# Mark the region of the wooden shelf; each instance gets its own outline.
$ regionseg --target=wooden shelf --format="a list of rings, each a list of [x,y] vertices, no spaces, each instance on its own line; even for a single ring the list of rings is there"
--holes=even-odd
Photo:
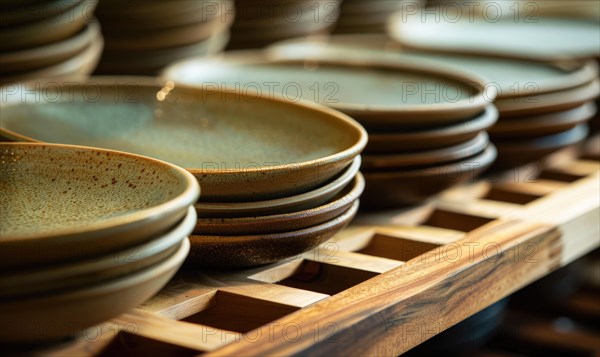
[[[45,355],[135,355],[146,356],[156,354],[224,356],[237,355],[397,355],[406,351],[528,284],[573,261],[600,246],[600,163],[597,159],[599,141],[597,137],[591,146],[596,146],[595,152],[583,154],[573,150],[554,155],[543,168],[517,170],[451,189],[425,205],[403,210],[361,214],[351,226],[317,249],[281,263],[251,269],[225,272],[184,269],[156,296],[137,309],[89,330],[81,337],[61,344],[39,348],[32,352]]]

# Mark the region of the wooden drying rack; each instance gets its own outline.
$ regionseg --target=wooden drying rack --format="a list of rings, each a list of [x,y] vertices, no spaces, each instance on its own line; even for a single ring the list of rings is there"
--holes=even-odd
[[[156,296],[138,308],[86,332],[85,336],[66,343],[27,351],[47,355],[104,355],[108,356],[195,355],[204,353],[209,356],[252,355],[398,355],[528,284],[600,246],[599,232],[600,182],[600,138],[595,138],[595,152],[581,155],[574,148],[555,155],[533,175],[532,169],[526,168],[451,189],[424,206],[404,210],[362,215],[348,228],[317,249],[285,262],[242,271],[206,272],[184,269]]]

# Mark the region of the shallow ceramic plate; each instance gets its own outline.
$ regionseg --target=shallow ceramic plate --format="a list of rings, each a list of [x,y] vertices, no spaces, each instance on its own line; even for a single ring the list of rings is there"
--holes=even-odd
[[[453,67],[465,72],[471,72],[487,78],[487,85],[497,88],[497,98],[511,98],[546,93],[568,89],[583,85],[598,77],[598,67],[594,60],[582,61],[567,61],[559,63],[553,63],[525,60],[431,52],[425,51],[417,51],[404,49],[384,35],[377,35],[337,35],[318,40],[310,39],[297,39],[280,42],[269,47],[268,52],[270,56],[278,59],[295,58],[347,58],[368,60],[373,59],[395,61],[409,60],[416,61],[432,66]]]
[[[0,83],[14,83],[39,78],[66,77],[78,77],[90,75],[96,67],[101,56],[104,44],[102,37],[99,33],[83,51],[70,58],[67,59],[62,62],[46,67],[27,72],[21,72],[14,75],[4,76],[0,76]]]
[[[491,138],[510,138],[527,137],[554,134],[568,130],[591,119],[597,112],[597,105],[593,102],[588,102],[579,107],[559,112],[535,116],[530,116],[511,118],[506,118],[498,122],[489,131]]]
[[[443,51],[474,53],[484,53],[492,55],[528,58],[547,60],[551,59],[586,58],[600,57],[600,24],[596,21],[585,21],[578,19],[546,17],[524,12],[522,16],[533,15],[515,20],[511,14],[503,19],[496,17],[490,18],[463,16],[458,19],[440,15],[430,11],[395,15],[389,26],[390,35],[405,46]]]
[[[27,343],[44,342],[61,339],[78,333],[89,327],[115,317],[139,305],[158,292],[172,277],[184,261],[190,249],[189,239],[184,239],[175,253],[166,259],[146,269],[115,279],[84,288],[46,295],[0,301],[0,341],[7,343]]]
[[[11,271],[0,275],[0,299],[22,297],[28,295],[44,294],[89,286],[132,273],[154,265],[172,255],[178,248],[182,240],[189,236],[195,226],[197,217],[194,209],[190,207],[185,218],[180,222],[173,229],[162,235],[154,238],[139,245],[121,250],[116,250],[109,254],[57,265],[45,265],[42,270],[38,267],[32,267],[22,271]]]
[[[438,68],[425,66],[413,61],[398,62],[313,60],[295,59],[275,61],[268,58],[262,53],[247,51],[212,59],[199,58],[182,61],[167,68],[163,74],[164,78],[193,85],[222,84],[247,90],[280,94],[297,100],[301,98],[318,102],[347,113],[369,129],[388,129],[421,126],[433,123],[461,121],[480,113],[495,96],[495,87],[483,93],[484,79],[453,70],[447,71]]]
[[[364,173],[366,184],[365,191],[361,197],[362,208],[371,209],[381,209],[399,207],[410,205],[419,204],[431,197],[454,185],[472,180],[489,168],[496,158],[496,149],[490,144],[482,153],[458,162],[442,165],[413,170],[368,173]]]
[[[359,172],[355,179],[341,192],[331,201],[321,206],[315,208],[289,213],[264,216],[232,218],[199,218],[193,234],[202,235],[245,235],[278,233],[298,230],[324,223],[338,216],[349,209],[352,204],[357,200],[364,190],[364,179]]]
[[[104,253],[136,244],[175,225],[186,214],[188,207],[196,201],[199,195],[199,187],[194,177],[184,170],[166,162],[121,152],[85,147],[31,143],[0,143],[0,195],[2,224],[0,228],[0,268],[11,268],[83,258]]]
[[[506,117],[548,113],[565,110],[577,107],[587,102],[597,99],[600,94],[600,80],[596,79],[593,81],[572,89],[562,91],[516,98],[508,98],[496,100],[495,104],[499,111],[501,118]]]
[[[0,74],[10,74],[14,75],[19,72],[28,71],[45,67],[56,64],[74,56],[82,51],[96,38],[100,35],[100,26],[96,23],[89,23],[82,31],[71,37],[61,41],[38,47],[10,52],[0,53]]]
[[[224,203],[204,202],[201,200],[194,205],[200,218],[230,218],[282,214],[311,209],[324,204],[335,196],[354,179],[361,165],[361,157],[357,156],[349,167],[344,170],[341,174],[323,186],[311,191],[292,196],[277,199],[262,201],[238,202]]]
[[[50,18],[30,23],[4,28],[0,34],[0,51],[5,51],[28,48],[47,44],[67,38],[81,30],[85,25],[93,20],[93,12],[98,2],[95,0],[83,0],[73,7]]]
[[[23,86],[4,88],[6,101],[0,104],[2,115],[0,135],[16,140],[35,140],[87,145],[121,150],[157,158],[187,168],[201,182],[203,199],[210,202],[231,202],[252,201],[290,196],[317,188],[330,180],[347,167],[366,145],[367,133],[354,121],[341,113],[316,104],[290,101],[279,97],[267,98],[248,93],[227,91],[211,88],[195,88],[169,83],[163,84],[153,78],[131,77],[99,77],[79,82],[55,80],[48,91],[44,91],[45,84],[32,82]],[[23,94],[35,84],[39,90],[39,101],[32,94]],[[48,100],[50,94],[58,96],[58,100]]]
[[[452,146],[439,149],[412,152],[396,154],[396,153],[372,155],[364,155],[363,160],[362,169],[369,172],[381,170],[391,170],[404,169],[421,166],[436,165],[461,160],[479,153],[483,151],[489,144],[489,139],[486,132],[481,132],[475,137],[465,142]]]
[[[346,226],[354,217],[358,211],[359,202],[355,201],[351,208],[339,216],[323,224],[300,230],[281,233],[241,236],[222,236],[194,235],[190,236],[192,247],[186,263],[197,266],[229,268],[253,266],[275,262],[298,255],[313,248],[326,241]]]
[[[562,133],[549,135],[527,140],[514,140],[504,141],[496,140],[494,142],[498,149],[498,159],[494,165],[494,169],[505,169],[512,168],[528,164],[542,159],[546,156],[561,149],[577,144],[583,141],[588,134],[589,130],[586,124],[581,124]]]
[[[475,138],[480,132],[486,130],[496,123],[498,115],[496,108],[490,104],[483,113],[474,118],[460,123],[437,127],[432,129],[398,132],[379,133],[369,132],[369,141],[363,153],[369,154],[376,153],[390,153],[407,152],[436,149],[459,144]]]

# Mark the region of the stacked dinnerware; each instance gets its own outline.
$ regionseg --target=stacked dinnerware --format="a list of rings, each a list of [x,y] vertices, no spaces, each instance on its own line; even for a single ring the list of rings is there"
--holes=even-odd
[[[183,0],[165,1],[145,1],[139,0],[117,1],[109,0],[99,2],[97,13],[106,42],[106,47],[100,62],[97,73],[108,74],[154,74],[171,62],[189,57],[215,54],[223,50],[229,39],[229,28],[234,19],[235,11],[232,0],[196,1]]]
[[[102,53],[103,42],[99,26],[93,16],[97,1],[91,0],[80,0],[67,2],[46,0],[35,2],[0,2],[0,83],[17,82],[33,78],[67,76],[72,75],[85,76],[93,72]]]
[[[417,203],[456,183],[470,179],[490,166],[495,157],[495,151],[484,131],[495,122],[497,113],[491,102],[495,95],[494,89],[483,92],[484,80],[460,71],[423,66],[415,62],[355,61],[347,60],[321,59],[316,56],[303,57],[304,51],[297,53],[270,51],[231,53],[219,59],[192,59],[172,65],[165,70],[164,77],[179,82],[204,86],[218,84],[238,86],[243,90],[259,91],[264,95],[280,94],[292,101],[303,99],[316,101],[346,113],[361,123],[369,131],[370,141],[363,156],[362,170],[366,180],[365,193],[360,202],[368,207],[391,207]]]
[[[340,10],[340,15],[334,31],[336,33],[385,33],[387,22],[390,16],[395,13],[404,11],[409,13],[413,12],[425,4],[423,0],[399,0],[395,1],[385,0],[344,0],[341,5]]]
[[[195,212],[191,206],[199,197],[199,187],[193,176],[184,170],[168,163],[127,153],[79,146],[33,143],[0,143],[1,224],[0,230],[0,322],[2,326],[0,340],[4,343],[28,343],[55,340],[75,334],[93,325],[114,317],[140,304],[160,290],[169,280],[183,262],[189,251],[188,237],[196,222]]]
[[[361,152],[366,144],[367,136],[363,128],[344,114],[317,104],[292,102],[279,96],[263,97],[242,90],[234,91],[221,89],[208,82],[204,88],[195,88],[150,78],[112,77],[92,77],[89,82],[75,83],[55,81],[52,86],[52,100],[46,100],[43,92],[36,96],[26,93],[43,91],[44,83],[30,83],[23,88],[11,88],[6,102],[0,103],[3,119],[0,124],[0,135],[10,140],[54,142],[114,149],[157,158],[184,167],[195,176],[202,186],[202,200],[195,205],[200,219],[191,238],[190,264],[229,267],[262,264],[277,261],[310,250],[331,237],[349,223],[356,213],[364,182],[358,171]],[[91,100],[88,93],[98,93]]]
[[[291,38],[313,35],[327,35],[338,19],[340,0],[245,0],[236,2],[236,19],[231,29],[231,40],[227,49],[238,49],[261,48],[275,42]]]
[[[457,21],[442,20],[436,22],[433,16],[424,16],[418,13],[413,16],[397,15],[390,23],[390,34],[403,48],[422,51],[422,58],[435,58],[465,66],[485,74],[500,91],[496,104],[500,113],[499,124],[490,131],[499,151],[498,168],[511,168],[542,159],[545,155],[562,148],[579,143],[586,137],[588,130],[586,123],[597,111],[593,102],[600,94],[597,66],[593,62],[600,57],[600,25],[597,21],[532,14],[533,18],[501,17],[494,21],[484,17],[473,16]]]

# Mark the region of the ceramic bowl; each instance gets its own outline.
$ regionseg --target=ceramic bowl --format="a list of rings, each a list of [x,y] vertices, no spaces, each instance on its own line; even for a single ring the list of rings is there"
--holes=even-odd
[[[81,52],[72,57],[60,62],[47,67],[41,68],[35,70],[7,76],[0,76],[0,84],[12,83],[25,81],[37,78],[70,77],[81,77],[90,75],[96,67],[101,56],[104,44],[102,37],[98,36]]]
[[[190,244],[188,239],[184,239],[175,253],[166,259],[143,270],[88,287],[46,295],[33,296],[11,300],[0,300],[0,340],[4,343],[31,343],[52,341],[75,335],[89,327],[117,316],[139,305],[158,292],[171,278],[176,272],[184,261],[189,252]]]
[[[314,190],[296,195],[270,200],[261,201],[239,202],[223,203],[205,202],[201,200],[194,205],[199,217],[206,218],[232,218],[264,216],[288,213],[307,210],[323,205],[334,197],[348,185],[356,176],[361,165],[361,157],[357,156],[349,167],[344,170],[340,175],[324,185]]]
[[[495,96],[495,88],[491,87],[484,93],[484,79],[454,70],[446,70],[431,66],[424,66],[415,61],[342,60],[301,58],[285,59],[273,59],[261,52],[243,51],[213,59],[190,59],[169,66],[163,73],[163,78],[186,84],[201,85],[208,83],[221,83],[266,92],[270,90],[285,91],[284,95],[295,96],[324,104],[350,115],[370,130],[403,130],[409,127],[417,127],[462,121],[481,113]],[[277,83],[280,88],[269,89],[266,83]]]
[[[1,233],[0,267],[7,269],[83,258],[105,253],[139,243],[174,226],[186,214],[188,207],[196,201],[199,195],[199,187],[194,177],[184,170],[166,162],[126,153],[86,147],[33,143],[0,143],[2,202],[0,213],[2,217]]]
[[[349,209],[352,205],[360,196],[364,189],[364,179],[359,172],[353,181],[331,201],[321,206],[315,208],[289,213],[279,214],[264,216],[232,218],[199,218],[193,234],[200,235],[220,235],[224,236],[233,235],[246,235],[280,233],[298,230],[321,224],[333,219]]]
[[[597,21],[583,21],[571,18],[536,16],[535,21],[528,21],[526,11],[515,21],[490,21],[485,16],[462,16],[459,20],[430,12],[423,22],[424,14],[418,11],[412,14],[396,14],[390,21],[388,30],[391,37],[400,43],[402,47],[451,52],[456,52],[514,58],[525,58],[544,61],[555,60],[570,60],[574,58],[589,58],[600,57],[600,49],[597,45],[600,41],[600,26]]]
[[[498,158],[493,169],[507,169],[525,165],[542,159],[546,156],[561,149],[583,142],[589,131],[586,124],[581,124],[562,133],[548,135],[531,139],[502,141],[498,140],[494,141],[498,149]]]
[[[20,271],[11,271],[0,275],[0,299],[12,299],[28,295],[45,294],[89,286],[132,273],[154,265],[170,256],[176,251],[182,240],[189,236],[192,232],[196,222],[196,212],[191,206],[184,219],[173,229],[159,236],[135,246],[100,256],[72,262],[44,266],[43,270],[38,267],[33,267]]]
[[[400,132],[369,132],[369,140],[364,151],[365,154],[376,154],[408,152],[426,150],[438,149],[455,145],[468,141],[476,137],[479,133],[488,129],[497,123],[498,112],[494,106],[490,104],[483,113],[473,118],[463,122],[433,128],[424,130],[419,130]]]
[[[28,48],[39,46],[63,40],[79,32],[85,25],[93,20],[93,13],[98,1],[94,0],[84,0],[77,3],[74,7],[66,9],[62,12],[50,18],[35,22],[22,24],[5,28],[0,33],[0,51],[2,52]]]
[[[510,118],[506,118],[498,122],[489,131],[491,138],[507,138],[530,137],[540,136],[560,133],[570,129],[578,125],[588,121],[597,114],[597,108],[596,104],[592,102],[588,102],[579,107],[559,112],[540,115]]]
[[[362,208],[373,210],[406,206],[422,203],[433,196],[454,185],[475,179],[479,175],[490,167],[496,158],[496,149],[490,144],[482,153],[458,162],[418,169],[399,171],[364,173],[366,184],[365,190],[361,198]]]
[[[0,75],[14,74],[20,72],[24,72],[46,67],[62,62],[82,52],[92,41],[100,36],[100,26],[96,23],[90,23],[78,33],[73,36],[61,41],[38,47],[4,53],[0,53]]]
[[[339,216],[329,221],[316,226],[300,230],[281,233],[241,236],[220,236],[194,235],[190,236],[192,247],[186,263],[197,266],[226,268],[245,267],[270,263],[293,257],[311,249],[326,241],[346,226],[354,217],[358,209],[359,202],[355,201],[351,208]]]
[[[460,144],[444,148],[425,151],[420,151],[398,154],[363,155],[363,160],[362,169],[367,172],[386,170],[393,170],[446,163],[461,160],[479,153],[483,151],[489,143],[488,135],[484,132],[480,132],[476,137]]]
[[[575,108],[596,99],[600,96],[600,80],[596,79],[593,81],[572,89],[562,91],[516,98],[499,99],[495,103],[500,113],[500,118],[528,115],[533,115],[549,113]]]
[[[461,72],[478,74],[486,79],[487,86],[497,88],[497,99],[521,97],[572,89],[590,82],[598,77],[598,65],[592,60],[552,62],[544,62],[521,59],[513,59],[484,56],[471,56],[458,53],[445,53],[430,51],[417,51],[404,48],[384,35],[363,34],[361,35],[336,35],[321,39],[295,39],[274,44],[267,49],[269,56],[277,59],[296,58],[347,58],[369,60],[403,61],[407,60],[416,61],[427,65],[447,68],[452,67]]]
[[[201,182],[203,199],[209,202],[240,202],[280,198],[306,192],[320,187],[344,170],[366,145],[367,135],[363,128],[346,115],[319,105],[305,102],[294,102],[278,96],[268,98],[247,92],[205,87],[200,88],[161,82],[153,78],[131,77],[99,77],[77,82],[55,80],[51,87],[53,95],[58,93],[58,99],[51,102],[46,101],[45,83],[36,82],[4,89],[6,101],[0,104],[3,119],[0,125],[0,135],[13,140],[58,142],[116,149],[157,158],[186,168]],[[32,95],[22,96],[25,91],[30,92],[37,85],[40,101]]]

